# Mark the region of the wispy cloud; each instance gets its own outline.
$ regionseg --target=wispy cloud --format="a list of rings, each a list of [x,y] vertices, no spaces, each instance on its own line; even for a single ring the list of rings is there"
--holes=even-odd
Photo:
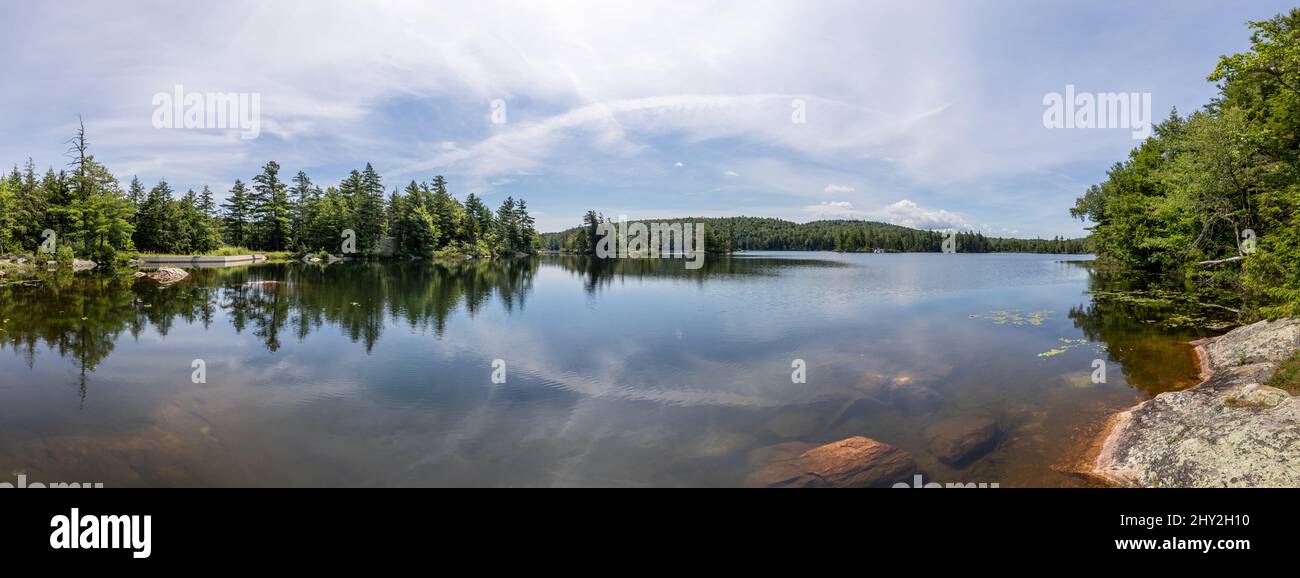
[[[85,115],[95,155],[120,174],[170,179],[178,189],[209,184],[221,192],[271,159],[327,184],[369,160],[393,183],[445,173],[456,191],[513,194],[557,217],[542,228],[572,224],[585,207],[661,201],[663,212],[685,207],[699,213],[800,205],[816,194],[868,208],[903,198],[996,225],[1046,233],[1082,231],[1064,209],[1133,144],[1126,132],[1042,130],[1041,96],[1071,83],[1093,90],[1150,90],[1159,109],[1193,110],[1212,94],[1203,68],[1246,42],[1241,21],[1271,15],[1277,6],[1146,2],[1126,8],[1123,19],[1097,12],[1083,0],[1054,3],[842,2],[727,1],[666,7],[654,2],[463,3],[236,0],[194,7],[144,0],[105,3],[83,0],[64,3],[15,3],[6,7],[7,20],[21,23],[0,36],[0,76],[9,80],[0,96],[0,124],[0,161],[59,165],[78,113]],[[151,95],[179,84],[193,91],[254,92],[262,95],[262,137],[248,142],[221,131],[157,130],[150,125]],[[893,217],[922,223],[952,220],[895,207]],[[1135,54],[1162,54],[1156,75]],[[504,103],[505,123],[493,123],[492,102]],[[1106,30],[1101,40],[1086,30]]]

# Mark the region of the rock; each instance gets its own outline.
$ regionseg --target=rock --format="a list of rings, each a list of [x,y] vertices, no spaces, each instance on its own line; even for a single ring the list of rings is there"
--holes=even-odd
[[[976,460],[997,447],[1001,432],[993,420],[983,417],[965,416],[939,422],[927,428],[925,435],[931,452],[941,461],[951,466],[958,467],[964,466]]]
[[[928,387],[909,382],[901,382],[895,381],[885,388],[886,395],[892,405],[901,411],[911,414],[922,414],[931,412],[942,404],[942,395]]]
[[[138,271],[133,274],[133,277],[137,278],[141,278],[146,276],[146,273],[139,271]]]
[[[875,415],[885,409],[885,405],[876,398],[865,395],[861,395],[846,402],[834,413],[834,417],[829,421],[830,427],[834,427],[854,419],[864,419]]]
[[[821,414],[808,408],[796,408],[781,412],[766,422],[764,426],[764,431],[778,439],[797,439],[806,437],[814,433],[820,428],[821,420]]]
[[[1163,393],[1113,417],[1099,440],[1096,458],[1085,468],[1085,472],[1117,485],[1167,487],[1300,487],[1300,399],[1263,384],[1283,360],[1300,347],[1300,320],[1281,320],[1244,326],[1216,339],[1196,345],[1208,369],[1208,379],[1188,390]]]
[[[753,436],[742,433],[731,432],[717,435],[710,435],[701,440],[694,449],[692,453],[693,457],[709,459],[724,458],[738,454],[752,445],[755,440]]]
[[[748,465],[755,467],[761,467],[774,463],[796,459],[805,452],[818,446],[814,444],[803,442],[785,442],[779,444],[755,448],[748,453]]]
[[[16,260],[16,263],[20,265],[25,264],[29,261],[25,258],[21,258],[21,257]]]
[[[1285,319],[1272,322],[1261,322],[1238,328],[1209,344],[1206,348],[1212,365],[1216,367],[1242,366],[1260,363],[1280,363],[1300,348],[1300,319]]]
[[[1223,398],[1225,405],[1241,407],[1272,408],[1284,402],[1289,398],[1290,394],[1281,389],[1261,384],[1250,384],[1241,388],[1240,392]]]
[[[162,284],[170,284],[178,282],[189,276],[186,271],[176,268],[164,267],[147,274],[149,278]]]
[[[868,487],[889,487],[896,482],[909,478],[916,470],[916,463],[909,453],[893,446],[861,436],[855,436],[807,450],[795,457],[777,460],[761,467],[749,477],[749,485],[764,487],[822,487],[845,488]]]
[[[74,259],[72,266],[73,271],[91,270],[97,267],[97,263],[89,260]]]

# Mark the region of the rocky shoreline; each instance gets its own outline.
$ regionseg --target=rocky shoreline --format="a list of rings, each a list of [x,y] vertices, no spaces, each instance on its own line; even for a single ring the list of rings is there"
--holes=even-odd
[[[1163,393],[1111,418],[1094,445],[1095,458],[1087,460],[1082,472],[1113,485],[1129,487],[1300,487],[1300,398],[1265,384],[1287,358],[1300,349],[1300,319],[1288,319],[1242,326],[1220,337],[1193,342],[1200,362],[1202,382],[1187,390]]]

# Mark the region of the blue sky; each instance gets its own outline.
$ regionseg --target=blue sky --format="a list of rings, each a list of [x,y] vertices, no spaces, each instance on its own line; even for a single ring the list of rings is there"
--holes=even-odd
[[[1136,144],[1128,129],[1046,129],[1043,96],[1072,84],[1081,92],[1150,92],[1156,119],[1175,107],[1185,113],[1204,105],[1216,90],[1205,79],[1220,55],[1248,47],[1246,23],[1290,8],[1285,2],[1124,2],[1020,1],[460,2],[23,2],[3,0],[7,31],[0,38],[0,162],[60,166],[79,113],[85,118],[93,153],[125,181],[135,174],[151,184],[164,177],[178,190],[209,185],[223,196],[235,178],[249,179],[269,159],[327,185],[371,161],[390,188],[444,174],[458,197],[473,191],[495,204],[508,195],[526,198],[543,231],[573,226],[587,209],[636,218],[754,214],[802,221],[831,217],[865,218],[928,228],[973,228],[999,236],[1083,235],[1083,225],[1067,216],[1074,199]],[[259,94],[261,131],[256,139],[241,139],[237,129],[161,129],[153,127],[154,95],[179,85],[194,92],[243,92]],[[504,102],[505,123],[493,123],[492,102]],[[792,102],[802,101],[806,123],[792,122]]]

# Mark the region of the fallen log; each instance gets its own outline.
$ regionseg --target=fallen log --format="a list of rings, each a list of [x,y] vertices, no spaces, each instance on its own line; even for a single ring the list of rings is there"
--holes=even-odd
[[[1244,256],[1236,256],[1230,258],[1215,260],[1203,261],[1198,263],[1198,265],[1203,266],[1213,266],[1225,263],[1239,261],[1244,259]]]

